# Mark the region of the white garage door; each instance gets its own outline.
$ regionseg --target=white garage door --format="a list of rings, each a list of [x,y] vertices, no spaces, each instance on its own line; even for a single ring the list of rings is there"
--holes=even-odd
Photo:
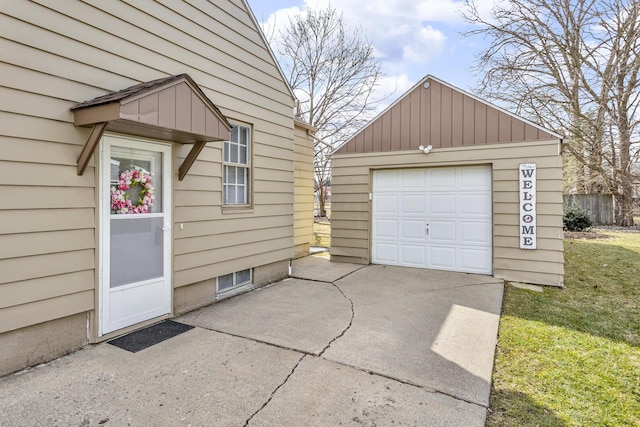
[[[373,212],[372,263],[486,274],[492,274],[492,213],[491,170],[489,166],[466,166],[460,167],[374,171],[373,180]]]

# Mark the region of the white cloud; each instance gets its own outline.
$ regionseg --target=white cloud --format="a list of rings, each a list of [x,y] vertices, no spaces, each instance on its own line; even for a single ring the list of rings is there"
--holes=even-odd
[[[453,24],[459,24],[463,22],[460,12],[462,1],[448,0],[353,0],[337,3],[330,0],[304,0],[305,6],[309,8],[324,8],[330,5],[337,8],[343,12],[346,20],[352,23],[360,23],[374,45],[376,55],[383,63],[387,62],[392,66],[399,61],[407,61],[418,64],[424,64],[437,57],[444,49],[447,38],[442,27]]]
[[[375,109],[369,118],[370,119],[376,116],[402,96],[406,92],[417,83],[413,81],[404,73],[394,75],[388,75],[382,78],[378,83],[370,98],[376,102]],[[303,103],[308,103],[308,94],[301,90],[294,90],[294,94],[298,100]]]
[[[372,18],[378,23],[382,20],[397,21],[401,20],[422,22],[427,21],[454,23],[462,21],[459,11],[463,3],[461,1],[443,0],[353,0],[337,3],[330,0],[303,0],[306,6],[312,8],[319,7],[323,8],[331,5],[344,11],[347,17],[367,21]]]
[[[479,14],[482,19],[488,22],[497,22],[492,16],[492,10],[497,7],[500,8],[508,8],[510,5],[509,0],[475,0],[477,10]]]
[[[268,40],[271,41],[275,35],[279,34],[280,30],[288,25],[291,19],[298,15],[304,15],[306,12],[297,7],[292,7],[288,8],[280,9],[268,16],[267,21],[260,23],[263,31]]]
[[[425,63],[442,52],[445,43],[447,39],[445,35],[440,31],[429,26],[422,28],[415,33],[412,42],[404,46],[403,51],[403,58],[407,61],[417,63]]]
[[[337,2],[336,0],[299,0],[298,6],[281,9],[269,16],[262,27],[268,38],[289,23],[290,18],[297,14],[304,14],[307,9],[324,8],[331,6],[341,11],[348,23],[353,25],[360,24],[365,34],[373,44],[375,57],[379,59],[384,69],[391,75],[408,75],[413,79],[419,79],[430,71],[438,69],[441,61],[451,61],[451,52],[457,48],[459,30],[466,25],[461,14],[463,4],[463,0],[354,0]],[[507,0],[477,0],[479,8],[483,11],[488,11],[495,1],[502,2]]]
[[[463,4],[462,2],[458,2],[447,0],[429,0],[418,2],[416,6],[417,14],[422,20],[438,22],[459,23],[463,21],[461,11]]]

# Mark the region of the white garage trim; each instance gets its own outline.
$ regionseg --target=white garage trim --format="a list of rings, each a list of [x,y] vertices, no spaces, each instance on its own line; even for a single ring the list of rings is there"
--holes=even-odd
[[[490,166],[466,166],[456,167],[381,170],[373,172],[372,241],[372,263],[485,274],[492,274],[492,175]]]

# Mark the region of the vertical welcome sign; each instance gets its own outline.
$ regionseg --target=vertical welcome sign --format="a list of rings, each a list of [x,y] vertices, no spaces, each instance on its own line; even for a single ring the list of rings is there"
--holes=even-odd
[[[537,228],[536,223],[536,163],[521,163],[519,166],[519,193],[520,231],[519,235],[520,243],[520,249],[536,249],[537,242],[536,241]]]

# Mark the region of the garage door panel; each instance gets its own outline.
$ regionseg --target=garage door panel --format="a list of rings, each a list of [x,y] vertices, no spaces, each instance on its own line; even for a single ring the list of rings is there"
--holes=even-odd
[[[399,237],[399,220],[395,219],[375,219],[373,230],[373,236],[375,239],[390,240],[397,240]]]
[[[401,256],[399,264],[404,266],[421,267],[423,268],[426,264],[426,247],[423,245],[417,245],[403,244],[401,248]]]
[[[429,210],[428,214],[431,216],[448,215],[456,215],[456,194],[431,194],[429,198]]]
[[[398,244],[388,243],[376,243],[373,252],[373,262],[378,263],[392,265],[399,265],[399,260],[398,256],[399,252],[398,248]]]
[[[430,176],[430,186],[427,190],[437,192],[446,191],[453,191],[456,187],[456,168],[434,168],[429,170]]]
[[[451,246],[433,245],[429,247],[429,256],[430,268],[440,269],[447,270],[456,270],[456,248]]]
[[[422,169],[411,169],[402,171],[401,177],[402,189],[410,191],[424,191],[426,187],[425,182],[425,176],[426,170]]]
[[[488,248],[482,248],[468,247],[460,249],[460,271],[464,271],[473,273],[488,274],[492,272],[490,267],[491,263],[491,250]]]
[[[490,193],[482,192],[484,193],[468,193],[458,194],[457,199],[459,204],[457,207],[458,214],[464,216],[485,217],[487,218],[491,216],[491,197]]]
[[[464,167],[458,168],[459,174],[459,188],[464,188],[468,190],[478,190],[476,191],[486,190],[490,191],[492,187],[492,179],[490,171],[487,173],[488,166],[472,166],[468,167]]]
[[[485,221],[459,221],[459,227],[460,243],[465,244],[469,244],[482,245],[486,246],[488,241],[491,241],[491,222],[487,220]]]
[[[404,214],[408,214],[419,215],[423,217],[426,215],[427,205],[427,198],[426,194],[422,193],[410,193],[406,194],[400,194],[400,206],[399,213]]]
[[[411,169],[374,172],[372,261],[376,263],[486,274],[492,274],[492,193],[491,168],[487,166]]]
[[[430,242],[437,243],[446,243],[455,244],[457,241],[457,235],[456,231],[457,227],[455,220],[431,220],[429,226],[429,238]]]
[[[398,177],[399,171],[395,170],[388,171],[380,171],[374,174],[374,188],[378,191],[394,191],[398,189]]]
[[[374,214],[379,215],[394,215],[398,213],[398,200],[399,194],[376,194],[374,204]]]
[[[424,242],[426,237],[425,220],[404,219],[400,221],[401,225],[401,233],[400,233],[402,240],[418,240]]]

